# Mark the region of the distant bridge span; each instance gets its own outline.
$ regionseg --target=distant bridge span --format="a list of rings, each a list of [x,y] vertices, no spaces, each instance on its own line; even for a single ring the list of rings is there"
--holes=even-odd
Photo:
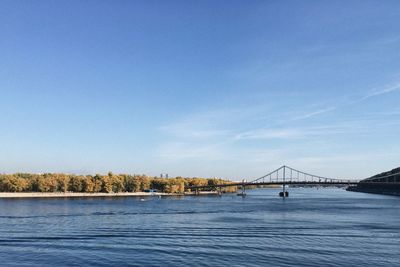
[[[245,180],[241,182],[235,182],[227,184],[211,184],[199,186],[194,186],[188,187],[192,190],[195,190],[213,188],[213,189],[218,188],[220,189],[224,187],[237,186],[244,188],[247,186],[277,185],[283,185],[283,192],[285,195],[285,186],[288,185],[355,185],[359,183],[359,180],[344,179],[330,178],[312,174],[300,171],[284,165],[277,169],[263,176],[253,180],[249,182]]]

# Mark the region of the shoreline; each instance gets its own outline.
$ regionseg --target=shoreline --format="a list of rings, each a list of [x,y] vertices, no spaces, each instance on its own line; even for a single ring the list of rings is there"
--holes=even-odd
[[[96,197],[144,197],[159,196],[157,197],[166,196],[188,196],[186,195],[192,196],[196,195],[195,192],[175,193],[170,193],[148,192],[130,192],[108,193],[90,193],[68,192],[16,192],[18,193],[10,192],[0,192],[0,199],[5,198],[68,198],[81,197],[85,198]],[[217,195],[219,192],[209,191],[205,191],[203,192],[199,192],[199,195]]]

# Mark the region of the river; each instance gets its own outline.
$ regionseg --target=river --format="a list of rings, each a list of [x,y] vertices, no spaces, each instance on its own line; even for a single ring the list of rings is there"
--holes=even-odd
[[[400,197],[377,195],[344,191],[340,189],[292,188],[288,199],[282,199],[277,196],[279,189],[267,189],[249,190],[246,199],[235,195],[213,196],[166,197],[161,198],[151,197],[143,199],[134,197],[106,198],[22,199],[0,199],[0,266],[236,266],[400,266]]]

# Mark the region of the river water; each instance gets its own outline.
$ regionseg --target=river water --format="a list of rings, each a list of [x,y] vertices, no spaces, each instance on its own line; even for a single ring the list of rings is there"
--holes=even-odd
[[[339,189],[290,189],[290,197],[286,199],[277,198],[278,189],[249,190],[246,198],[230,195],[218,196],[149,198],[143,199],[133,197],[121,198],[34,199],[0,199],[0,266],[229,266],[400,266],[400,197],[396,197],[350,192]]]

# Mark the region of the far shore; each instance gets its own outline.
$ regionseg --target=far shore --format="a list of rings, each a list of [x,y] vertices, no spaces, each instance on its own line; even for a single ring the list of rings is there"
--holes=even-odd
[[[158,197],[167,196],[176,196],[195,195],[195,192],[186,192],[182,194],[176,193],[147,192],[130,192],[108,193],[89,193],[67,192],[20,192],[16,193],[12,192],[0,192],[0,199],[3,198],[60,198],[83,197],[143,197],[160,196]],[[219,192],[211,191],[205,191],[203,192],[199,192],[199,195],[215,195]]]

